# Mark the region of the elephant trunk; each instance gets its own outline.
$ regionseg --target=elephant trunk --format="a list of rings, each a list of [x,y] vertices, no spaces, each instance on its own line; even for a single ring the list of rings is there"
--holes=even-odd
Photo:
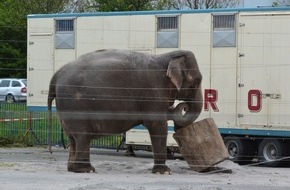
[[[200,114],[202,110],[203,103],[201,91],[199,91],[201,90],[197,91],[194,100],[190,101],[186,101],[178,104],[175,108],[170,108],[169,111],[171,116],[170,120],[171,118],[174,122],[175,127],[175,131],[183,127],[187,126],[191,124],[197,119]]]

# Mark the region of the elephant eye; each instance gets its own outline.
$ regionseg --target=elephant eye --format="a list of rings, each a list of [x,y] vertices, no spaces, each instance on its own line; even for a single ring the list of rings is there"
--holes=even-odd
[[[192,85],[194,88],[198,88],[201,82],[201,80],[199,79],[195,79]]]
[[[199,78],[197,79],[195,79],[194,82],[197,87],[198,87],[201,82],[201,79]]]

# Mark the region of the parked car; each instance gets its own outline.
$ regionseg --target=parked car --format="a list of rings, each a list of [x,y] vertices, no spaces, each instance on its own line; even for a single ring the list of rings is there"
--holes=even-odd
[[[6,79],[0,79],[0,101],[5,101],[8,103],[19,102],[28,100],[27,99],[27,80],[25,79],[8,78]]]

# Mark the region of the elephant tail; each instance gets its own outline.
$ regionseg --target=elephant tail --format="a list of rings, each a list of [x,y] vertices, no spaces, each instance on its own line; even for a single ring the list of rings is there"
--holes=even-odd
[[[47,102],[49,115],[48,128],[48,139],[49,151],[52,155],[52,103],[56,96],[56,89],[55,91],[56,83],[56,76],[55,74],[51,80],[49,87],[48,98]]]

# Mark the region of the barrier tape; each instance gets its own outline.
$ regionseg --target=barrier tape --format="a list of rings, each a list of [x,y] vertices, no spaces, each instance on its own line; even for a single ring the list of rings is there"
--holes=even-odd
[[[0,122],[14,122],[18,121],[22,122],[23,121],[36,120],[45,119],[43,118],[25,118],[11,119],[1,119],[0,117]]]

